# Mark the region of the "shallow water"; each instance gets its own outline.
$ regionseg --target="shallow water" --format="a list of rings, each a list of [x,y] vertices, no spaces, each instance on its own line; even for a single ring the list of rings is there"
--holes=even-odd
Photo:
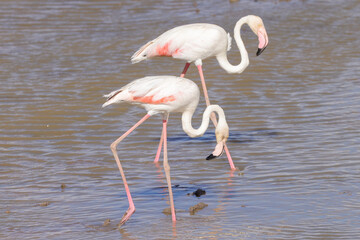
[[[357,0],[341,1],[222,1],[30,1],[11,1],[0,2],[0,135],[0,239],[121,239],[356,239],[360,234],[359,170],[360,118],[360,60],[359,37],[360,4]],[[182,61],[166,58],[158,58],[132,65],[129,58],[141,45],[174,26],[197,22],[216,23],[232,33],[234,24],[239,18],[249,14],[256,14],[263,18],[271,43],[261,56],[255,57],[257,40],[248,27],[243,27],[242,36],[250,55],[250,67],[240,75],[228,75],[213,58],[203,61],[211,101],[224,107],[231,132],[228,145],[238,171],[231,173],[225,156],[212,161],[204,161],[216,143],[212,127],[202,138],[191,139],[181,130],[179,114],[172,114],[169,123],[169,157],[178,222],[173,226],[170,216],[163,214],[163,210],[168,207],[167,189],[161,163],[158,167],[152,163],[156,151],[161,129],[161,116],[154,116],[141,126],[119,146],[119,151],[136,207],[136,213],[119,229],[115,228],[128,206],[120,175],[110,150],[109,145],[146,113],[136,106],[120,105],[102,110],[103,95],[145,75],[179,75],[184,65]],[[188,208],[203,201],[209,206],[191,216]],[[234,64],[240,61],[234,41],[228,58]],[[199,77],[196,69],[192,64],[186,76],[199,84]],[[202,98],[194,120],[199,124],[205,104]],[[205,189],[206,194],[198,198],[187,194],[199,188]],[[107,218],[111,223],[103,225]]]

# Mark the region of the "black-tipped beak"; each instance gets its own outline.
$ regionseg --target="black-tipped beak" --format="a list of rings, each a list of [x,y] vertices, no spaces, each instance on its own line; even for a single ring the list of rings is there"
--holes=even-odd
[[[267,48],[265,47],[263,48],[258,48],[258,52],[257,50],[256,56],[258,56]]]
[[[216,155],[211,154],[205,159],[207,160],[211,160],[216,158],[222,156],[222,155],[224,152],[224,148],[223,146],[222,153],[221,151],[220,155],[216,156]]]
[[[205,159],[207,160],[211,160],[216,158],[218,156],[216,156],[212,154],[211,154]]]

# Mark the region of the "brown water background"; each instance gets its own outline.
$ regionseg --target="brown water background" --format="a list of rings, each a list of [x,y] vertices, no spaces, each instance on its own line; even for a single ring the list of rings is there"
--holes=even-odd
[[[235,2],[210,0],[206,1],[145,0],[141,1],[29,1],[7,0],[0,3],[0,239],[358,239],[360,235],[360,79],[360,2],[356,0],[330,1],[279,1],[275,0],[259,1],[242,0]],[[171,217],[161,213],[167,206],[167,188],[161,165],[157,167],[152,163],[162,127],[160,116],[154,116],[119,145],[119,151],[137,210],[128,222],[118,230],[116,226],[128,206],[121,178],[108,145],[146,114],[143,109],[123,104],[102,110],[103,95],[124,85],[130,81],[148,75],[179,75],[185,62],[167,58],[158,58],[132,65],[129,58],[143,44],[170,28],[188,23],[205,22],[218,24],[233,35],[233,27],[239,18],[249,14],[259,15],[263,18],[270,40],[269,46],[261,56],[255,58],[257,39],[247,26],[242,29],[242,35],[250,57],[250,65],[242,75],[228,75],[218,64],[214,58],[203,61],[211,101],[224,107],[231,131],[228,145],[238,171],[231,175],[226,156],[209,162],[204,159],[215,145],[214,128],[210,128],[202,138],[190,139],[181,129],[179,114],[172,114],[169,123],[169,157],[178,222],[172,226]],[[234,65],[240,61],[238,51],[234,42],[228,58]],[[194,215],[189,215],[188,208],[200,202],[209,205]],[[205,103],[203,97],[194,118],[195,126],[200,122]],[[196,68],[192,64],[187,77],[200,84]],[[186,195],[200,188],[206,190],[206,195],[199,198]],[[105,219],[110,219],[110,225],[103,226]]]

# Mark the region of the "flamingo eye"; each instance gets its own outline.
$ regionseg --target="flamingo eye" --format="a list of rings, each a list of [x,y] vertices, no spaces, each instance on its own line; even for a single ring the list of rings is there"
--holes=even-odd
[[[146,57],[148,55],[144,54],[143,57]]]

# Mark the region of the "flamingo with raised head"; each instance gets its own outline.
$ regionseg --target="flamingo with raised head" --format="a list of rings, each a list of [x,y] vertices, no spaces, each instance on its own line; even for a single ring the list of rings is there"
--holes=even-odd
[[[202,68],[202,60],[215,55],[221,67],[229,73],[242,73],[249,63],[248,54],[240,35],[242,25],[247,24],[258,37],[259,42],[258,47],[257,56],[263,52],[268,44],[268,37],[265,27],[261,18],[253,15],[248,15],[240,19],[236,24],[234,30],[234,37],[237,45],[240,51],[241,59],[241,63],[235,66],[230,63],[227,58],[227,53],[230,49],[231,43],[231,37],[224,29],[217,25],[204,23],[189,24],[176,27],[165,32],[155,39],[150,41],[141,47],[131,58],[132,63],[137,63],[146,59],[158,56],[166,56],[184,60],[187,62],[180,77],[184,77],[191,63],[194,62],[198,69],[207,106],[211,105],[208,95]],[[229,151],[225,145],[225,149],[231,169],[235,169]],[[154,161],[157,162],[160,154],[162,143],[162,138]],[[212,114],[211,119],[216,127],[216,119]]]
[[[130,217],[135,212],[135,208],[125,176],[117,152],[117,145],[137,127],[151,116],[160,113],[163,119],[163,127],[162,136],[164,148],[164,160],[163,164],[167,182],[169,193],[170,204],[172,217],[172,221],[176,222],[175,210],[172,191],[170,175],[170,167],[168,163],[167,150],[167,125],[169,113],[174,112],[182,112],[182,126],[184,131],[191,137],[197,137],[202,136],[208,127],[210,116],[212,112],[216,112],[220,118],[215,131],[217,143],[215,149],[209,157],[211,158],[219,156],[222,154],[226,141],[229,135],[229,130],[223,109],[217,105],[211,105],[207,107],[203,114],[202,123],[198,129],[192,128],[192,117],[199,101],[200,91],[196,84],[190,80],[184,78],[172,76],[152,76],[135,80],[118,90],[112,92],[105,96],[108,100],[102,105],[105,107],[111,104],[126,102],[139,105],[147,111],[146,115],[125,133],[111,144],[111,149],[114,156],[122,177],[129,203],[129,208],[120,221],[120,225],[124,224]]]

